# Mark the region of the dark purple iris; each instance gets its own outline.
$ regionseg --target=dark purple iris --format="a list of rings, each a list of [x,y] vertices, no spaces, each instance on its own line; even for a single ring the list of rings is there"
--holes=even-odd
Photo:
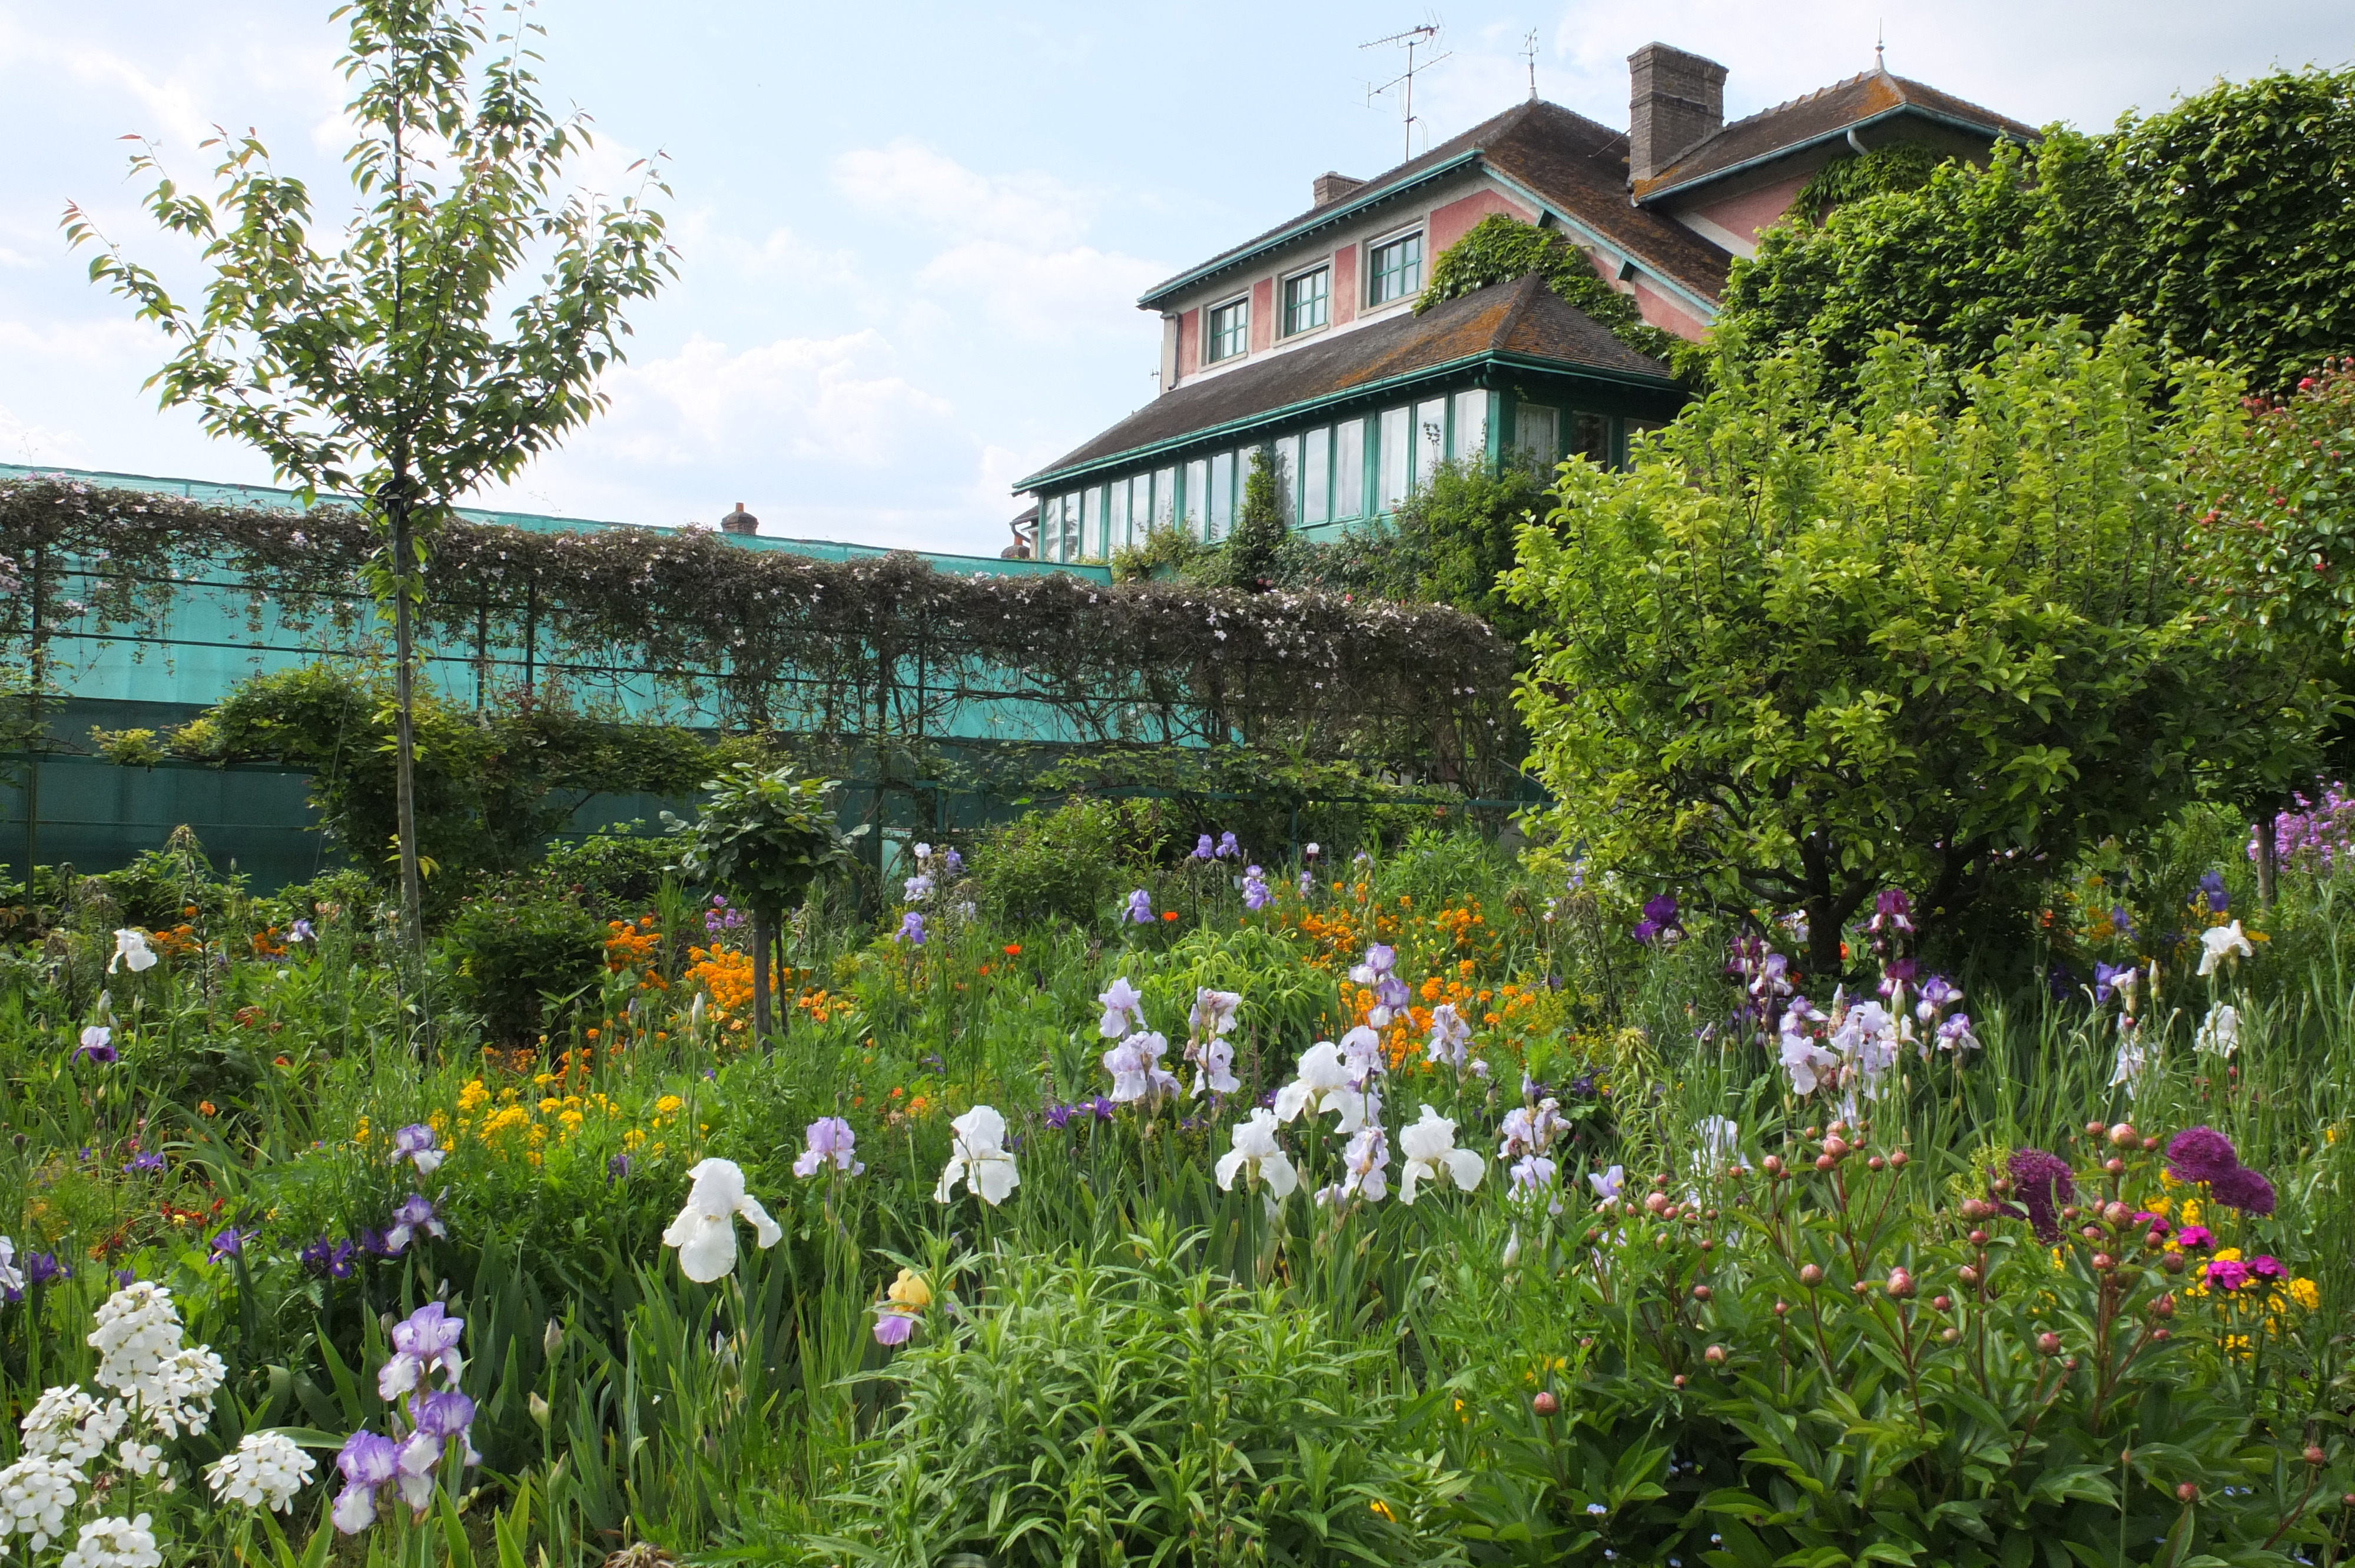
[[[607,1166],[609,1182],[625,1179],[630,1175],[633,1162],[627,1152],[619,1152],[610,1158]]]
[[[1055,1105],[1048,1107],[1044,1114],[1045,1122],[1050,1128],[1060,1130],[1067,1128],[1078,1107],[1071,1105]]]
[[[1643,907],[1643,918],[1633,930],[1636,941],[1648,945],[1664,939],[1673,933],[1681,934],[1682,928],[1678,919],[1678,905],[1673,895],[1660,894],[1648,900]]]
[[[70,1269],[54,1251],[27,1254],[21,1271],[28,1285],[37,1285],[69,1277]]]
[[[2058,1208],[2074,1200],[2073,1172],[2067,1162],[2051,1152],[2028,1147],[2012,1154],[2008,1168],[2038,1239],[2051,1245],[2061,1239],[2062,1232]]]
[[[2200,887],[2205,895],[2209,909],[2212,912],[2224,912],[2229,909],[2230,900],[2222,874],[2218,871],[2211,871],[2200,877]]]
[[[360,1251],[368,1255],[384,1258],[396,1257],[402,1249],[392,1243],[386,1228],[363,1228],[357,1234],[357,1239]]]
[[[351,1240],[340,1240],[332,1242],[324,1234],[301,1250],[298,1255],[302,1267],[317,1277],[337,1279],[349,1277],[356,1268],[353,1260],[356,1249]]]

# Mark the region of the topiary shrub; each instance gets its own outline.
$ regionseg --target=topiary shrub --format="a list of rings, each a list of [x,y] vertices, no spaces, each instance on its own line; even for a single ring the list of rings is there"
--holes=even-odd
[[[1156,800],[1082,799],[1050,810],[1032,812],[989,832],[975,851],[972,878],[975,899],[993,918],[1016,926],[1060,920],[1086,927],[1098,922],[1118,898],[1150,872],[1167,838],[1165,806]]]
[[[653,902],[678,851],[675,841],[644,832],[641,820],[605,826],[577,842],[553,844],[540,870],[548,880],[571,889],[597,916],[619,918],[644,913]]]
[[[443,932],[443,948],[462,1004],[481,1016],[486,1039],[512,1046],[530,1044],[550,1019],[597,981],[604,971],[603,931],[589,909],[568,889],[541,876],[493,881],[464,899]]]

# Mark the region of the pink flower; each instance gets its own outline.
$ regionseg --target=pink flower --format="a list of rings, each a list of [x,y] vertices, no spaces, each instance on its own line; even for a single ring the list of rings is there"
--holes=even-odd
[[[2238,1290],[2249,1283],[2251,1277],[2250,1267],[2239,1259],[2214,1259],[2207,1265],[2205,1277],[2208,1284],[2217,1288],[2229,1291]]]

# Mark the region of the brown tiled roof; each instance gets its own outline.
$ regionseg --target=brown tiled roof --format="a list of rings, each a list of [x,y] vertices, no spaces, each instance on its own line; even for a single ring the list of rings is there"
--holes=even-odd
[[[2036,129],[1919,82],[1875,69],[1728,124],[1687,152],[1653,178],[1638,183],[1634,193],[1639,202],[1706,180],[1749,163],[1829,136],[1891,111],[1910,111],[1995,135],[2033,139]]]
[[[1550,102],[1532,99],[1371,179],[1339,199],[1311,209],[1149,290],[1141,300],[1149,305],[1175,285],[1250,255],[1295,230],[1380,199],[1383,195],[1472,153],[1633,257],[1638,263],[1710,300],[1721,296],[1732,259],[1731,254],[1668,217],[1632,207],[1627,195],[1627,136]]]
[[[1180,387],[1164,395],[1015,487],[1025,490],[1046,475],[1419,371],[1494,354],[1559,362],[1564,370],[1588,370],[1671,384],[1668,367],[1626,346],[1611,332],[1565,302],[1536,274],[1511,283],[1496,284],[1415,316],[1411,314],[1328,335],[1316,342]]]

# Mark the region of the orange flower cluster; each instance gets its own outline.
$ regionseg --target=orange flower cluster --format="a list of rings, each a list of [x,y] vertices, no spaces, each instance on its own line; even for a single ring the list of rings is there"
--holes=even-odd
[[[710,996],[717,1016],[741,1023],[741,1014],[751,1008],[753,995],[753,961],[751,953],[730,949],[716,943],[709,948],[691,947],[686,978],[702,986]]]
[[[812,1022],[823,1024],[846,1015],[856,1009],[856,999],[837,995],[822,988],[815,988],[801,993],[794,999],[794,1007],[806,1014]]]
[[[604,943],[607,967],[612,972],[620,973],[629,969],[650,970],[656,961],[664,938],[652,916],[645,916],[634,924],[618,920],[607,922],[610,935]]]

